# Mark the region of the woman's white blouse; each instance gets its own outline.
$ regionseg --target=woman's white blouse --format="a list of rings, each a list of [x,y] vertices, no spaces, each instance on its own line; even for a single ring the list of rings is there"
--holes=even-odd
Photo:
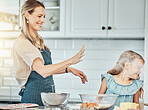
[[[21,33],[19,37],[15,40],[13,48],[13,60],[15,65],[16,73],[16,79],[22,88],[26,83],[28,78],[32,70],[32,66],[33,62],[36,58],[40,58],[43,62],[44,63],[43,57],[42,56],[40,52],[30,41],[26,39],[22,33]]]

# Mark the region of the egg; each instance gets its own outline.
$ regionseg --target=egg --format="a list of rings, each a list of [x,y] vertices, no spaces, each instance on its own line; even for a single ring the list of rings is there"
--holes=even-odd
[[[95,108],[96,107],[98,107],[100,106],[96,103],[94,103]]]
[[[90,108],[94,108],[95,104],[96,103],[89,103],[88,106]]]
[[[88,102],[84,102],[86,103],[82,103],[81,108],[88,107]]]
[[[96,103],[94,103],[90,102],[92,103],[84,102],[86,103],[82,103],[81,108],[83,110],[84,109],[86,110],[89,109],[87,110],[94,109],[94,107],[98,107],[100,106]]]

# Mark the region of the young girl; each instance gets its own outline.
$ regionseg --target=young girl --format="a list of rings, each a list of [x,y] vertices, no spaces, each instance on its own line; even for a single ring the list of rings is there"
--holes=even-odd
[[[114,68],[110,70],[107,73],[109,74],[105,74],[101,76],[102,82],[99,92],[99,94],[114,94],[119,95],[113,107],[112,106],[111,110],[115,107],[114,106],[120,106],[120,103],[123,102],[133,102],[139,104],[139,98],[142,94],[143,90],[142,88],[143,82],[142,80],[139,80],[139,76],[143,67],[144,63],[144,58],[143,60],[142,56],[135,52],[130,50],[128,50],[121,54],[121,55]],[[140,109],[140,106],[137,108]]]

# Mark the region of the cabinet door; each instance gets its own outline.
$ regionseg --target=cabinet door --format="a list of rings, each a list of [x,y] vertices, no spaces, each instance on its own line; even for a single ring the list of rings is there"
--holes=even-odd
[[[44,23],[41,31],[39,32],[42,37],[45,38],[55,38],[64,37],[65,33],[65,26],[64,28],[65,22],[65,0],[40,0],[45,6],[46,17],[45,18],[45,23]]]
[[[109,0],[109,11],[108,26],[111,26],[112,29],[110,30],[108,30],[108,36],[111,37],[119,37],[136,38],[140,38],[140,37],[144,38],[144,29],[145,7],[145,0]]]
[[[88,38],[95,37],[105,37],[107,34],[106,28],[105,30],[102,30],[103,25],[105,28],[107,25],[107,0],[66,0],[66,36],[69,37],[90,37]]]

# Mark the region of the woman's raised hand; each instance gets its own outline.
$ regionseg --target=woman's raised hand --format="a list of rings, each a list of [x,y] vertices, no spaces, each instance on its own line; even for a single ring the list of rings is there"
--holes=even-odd
[[[85,50],[85,46],[83,45],[80,51],[75,55],[71,58],[69,60],[71,65],[79,63],[79,62],[83,60],[81,59],[85,54],[84,55]]]

